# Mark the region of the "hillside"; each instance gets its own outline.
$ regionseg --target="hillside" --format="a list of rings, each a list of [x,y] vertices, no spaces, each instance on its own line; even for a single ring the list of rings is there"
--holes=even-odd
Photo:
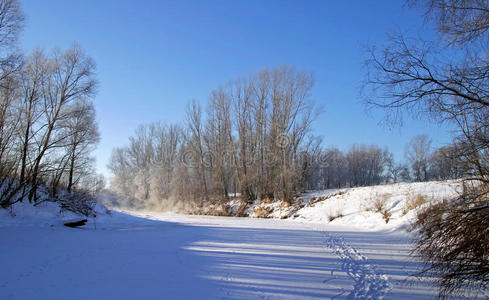
[[[456,196],[462,189],[460,181],[433,181],[418,183],[401,183],[368,187],[310,192],[303,196],[303,201],[309,204],[296,213],[296,219],[312,222],[328,222],[335,225],[341,225],[356,226],[363,229],[375,230],[396,229],[408,226],[413,219],[417,210],[431,203]]]

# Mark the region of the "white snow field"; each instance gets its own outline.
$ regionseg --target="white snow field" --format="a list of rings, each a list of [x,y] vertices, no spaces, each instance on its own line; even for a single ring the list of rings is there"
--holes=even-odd
[[[92,218],[84,228],[70,228],[62,226],[62,221],[76,216],[60,213],[54,203],[42,203],[36,208],[24,203],[16,204],[11,213],[0,209],[0,299],[408,299],[430,299],[436,295],[436,290],[427,280],[410,276],[420,270],[420,263],[410,259],[410,235],[400,226],[394,227],[369,215],[362,217],[349,211],[351,203],[343,207],[345,218],[351,217],[354,222],[366,221],[365,229],[360,223],[349,224],[344,220],[329,222],[318,219],[326,204],[319,202],[313,207],[305,207],[294,220],[193,216],[148,212],[116,212],[105,214],[102,207],[98,207],[99,213],[95,224]],[[398,188],[390,188],[392,195]]]

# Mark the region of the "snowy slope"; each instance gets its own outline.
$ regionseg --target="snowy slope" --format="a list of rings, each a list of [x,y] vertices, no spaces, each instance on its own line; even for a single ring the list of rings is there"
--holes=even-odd
[[[362,187],[347,189],[310,192],[302,197],[309,204],[312,197],[317,202],[303,208],[296,213],[297,219],[302,221],[328,223],[371,230],[389,230],[406,228],[414,218],[416,210],[424,207],[430,203],[455,196],[461,191],[461,181],[434,181],[421,183],[401,183],[368,187]],[[383,210],[390,216],[387,223],[381,212],[376,211],[376,205],[383,205]],[[423,203],[411,209],[409,205],[419,199]],[[326,200],[319,201],[322,197]]]

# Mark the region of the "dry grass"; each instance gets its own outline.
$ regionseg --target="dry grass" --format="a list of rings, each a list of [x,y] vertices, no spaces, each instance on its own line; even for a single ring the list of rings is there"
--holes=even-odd
[[[309,205],[313,207],[315,203],[322,201],[324,201],[333,197],[338,196],[345,194],[345,192],[343,191],[337,191],[337,192],[322,196],[318,197],[311,197],[309,200]]]
[[[329,223],[330,222],[331,222],[336,219],[339,218],[343,217],[343,215],[341,211],[338,211],[334,214],[332,214],[328,216]]]
[[[386,225],[389,221],[392,214],[391,212],[387,210],[384,210],[380,212],[382,216],[382,217],[386,223]]]
[[[272,207],[257,206],[254,210],[254,216],[257,218],[269,218],[269,214],[274,211]]]
[[[248,206],[246,202],[244,201],[242,202],[241,202],[236,211],[235,215],[238,217],[248,217],[249,215],[246,210]]]
[[[387,198],[379,197],[374,202],[371,210],[375,212],[380,213],[386,209],[387,202]]]
[[[228,205],[224,204],[216,204],[212,206],[209,212],[210,215],[217,216],[231,216],[232,213],[231,213],[229,208]]]
[[[410,211],[415,209],[419,207],[427,202],[427,200],[426,196],[418,194],[414,196],[408,195],[408,198],[405,205],[402,210],[402,214],[403,216],[407,214]]]
[[[280,209],[283,210],[290,208],[291,205],[287,202],[285,201],[281,201],[280,204]]]
[[[378,213],[380,213],[385,222],[388,223],[392,214],[387,208],[387,199],[392,196],[391,194],[387,193],[385,194],[379,195],[375,200],[371,208],[366,208],[366,211],[372,211]]]

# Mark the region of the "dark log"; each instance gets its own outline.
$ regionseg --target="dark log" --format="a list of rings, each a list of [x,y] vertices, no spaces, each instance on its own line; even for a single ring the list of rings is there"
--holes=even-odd
[[[86,224],[87,220],[88,219],[83,219],[81,220],[75,221],[64,223],[65,226],[73,228],[81,226],[84,226]]]

